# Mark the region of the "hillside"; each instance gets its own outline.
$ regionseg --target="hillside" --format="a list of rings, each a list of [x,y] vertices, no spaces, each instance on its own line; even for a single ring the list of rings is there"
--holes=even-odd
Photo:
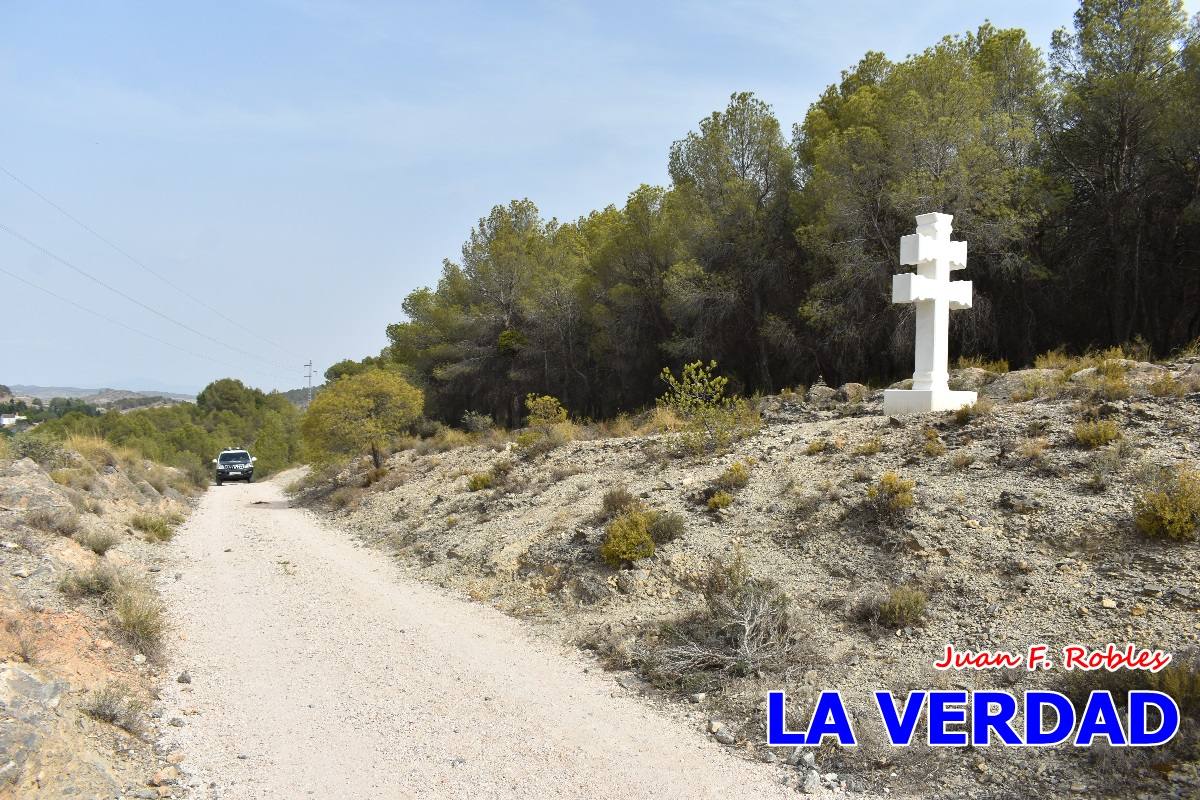
[[[931,667],[947,647],[1024,650],[1031,644],[1133,644],[1174,652],[1180,675],[1196,680],[1200,570],[1195,541],[1154,541],[1134,530],[1135,503],[1167,468],[1200,466],[1200,359],[1191,357],[1160,365],[1125,360],[996,374],[977,368],[954,371],[952,386],[977,389],[985,400],[970,413],[887,418],[880,412],[880,394],[856,384],[763,398],[759,430],[712,459],[677,456],[670,432],[605,437],[597,429],[578,429],[577,440],[536,455],[495,434],[472,446],[427,440],[390,458],[386,474],[353,470],[309,481],[302,496],[398,559],[413,576],[460,591],[596,653],[633,691],[679,699],[695,726],[750,758],[796,764],[788,779],[797,788],[947,797],[1092,796],[1194,797],[1200,790],[1194,717],[1168,749],[1142,752],[1020,749],[891,748],[876,729],[861,730],[857,749],[822,748],[809,756],[764,748],[763,705],[766,691],[780,688],[801,708],[821,689],[840,689],[852,705],[864,709],[874,688],[1055,688],[1076,697],[1090,688],[1120,688],[1118,676],[1051,670],[947,674]],[[610,511],[629,502],[678,515],[683,525],[662,538],[652,556],[615,570],[599,558]],[[729,585],[751,587],[764,602],[756,622],[769,630],[749,659],[730,650]],[[871,500],[890,472],[915,483],[912,508],[883,514]],[[713,512],[704,501],[725,487],[733,504]]]
[[[107,388],[93,389],[74,387],[10,384],[14,397],[47,401],[57,397],[79,399],[97,406],[106,406],[120,400],[127,400],[133,398],[159,398],[179,402],[195,402],[195,395],[148,390],[145,391]]]
[[[0,727],[0,750],[6,754],[0,767],[0,797],[38,798],[142,796],[171,797],[176,757],[154,751],[153,742],[157,713],[151,709],[160,679],[159,650],[166,622],[152,580],[164,562],[163,543],[190,508],[193,489],[180,471],[146,461],[97,440],[75,439],[71,450],[46,445],[30,458],[10,458],[0,449],[0,654],[0,707],[5,708],[5,724]]]

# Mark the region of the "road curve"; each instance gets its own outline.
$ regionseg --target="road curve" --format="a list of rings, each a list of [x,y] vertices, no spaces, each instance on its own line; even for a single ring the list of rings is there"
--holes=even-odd
[[[617,689],[610,676],[590,671],[577,653],[534,638],[516,620],[402,576],[382,553],[356,545],[351,536],[321,523],[307,511],[289,508],[277,482],[210,488],[171,546],[176,567],[164,572],[163,593],[175,626],[166,654],[169,677],[162,694],[167,710],[169,743],[184,752],[184,782],[197,782],[196,796],[224,798],[587,798],[777,798],[797,796],[779,783],[776,769],[735,759],[705,737]],[[186,669],[192,683],[179,684],[174,677]]]

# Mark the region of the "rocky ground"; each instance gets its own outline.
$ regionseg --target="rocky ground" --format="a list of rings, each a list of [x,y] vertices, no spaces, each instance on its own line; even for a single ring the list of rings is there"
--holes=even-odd
[[[351,468],[330,481],[310,481],[303,497],[391,554],[414,576],[467,593],[562,639],[592,650],[639,692],[678,700],[694,726],[748,757],[795,766],[789,783],[800,791],[877,792],[917,796],[1196,797],[1200,792],[1192,729],[1168,749],[1131,753],[1099,748],[892,748],[868,725],[854,750],[826,745],[809,755],[764,747],[764,693],[781,688],[799,709],[823,689],[836,689],[862,710],[874,689],[970,688],[1087,690],[1103,678],[1061,670],[946,673],[931,668],[947,647],[1024,650],[1030,645],[1133,643],[1184,655],[1200,641],[1200,563],[1196,542],[1152,542],[1133,529],[1134,502],[1157,468],[1200,465],[1200,363],[1186,358],[1164,365],[1128,361],[997,374],[976,368],[955,371],[953,383],[995,403],[968,420],[943,413],[891,419],[881,415],[881,393],[854,384],[762,399],[762,427],[724,453],[706,458],[676,457],[670,433],[576,440],[534,457],[501,440],[446,450],[409,449],[392,456],[385,476]],[[703,588],[716,563],[731,564],[739,555],[753,576],[776,582],[789,599],[795,647],[785,668],[713,675],[708,683],[673,684],[650,667],[666,632],[705,612]],[[684,533],[633,565],[612,569],[597,555],[605,533],[603,497],[624,486],[646,507],[683,515]],[[915,482],[913,508],[884,521],[866,511],[869,490],[886,471]],[[721,474],[737,461],[749,467],[749,479],[724,510],[712,511],[703,503]],[[922,596],[925,608],[890,625],[877,611],[897,587]],[[1121,439],[1093,450],[1077,441],[1077,423],[1097,420],[1115,425]],[[497,479],[485,489],[472,477],[487,473]]]
[[[180,756],[156,748],[156,698],[161,678],[153,626],[160,620],[151,580],[164,562],[164,540],[177,520],[191,508],[187,485],[176,471],[100,449],[84,455],[66,451],[42,453],[51,462],[43,466],[29,458],[0,461],[0,681],[0,798],[66,798],[173,797],[173,769]],[[141,525],[158,519],[157,538],[130,526],[139,514]],[[84,577],[107,582],[65,592],[63,587]]]

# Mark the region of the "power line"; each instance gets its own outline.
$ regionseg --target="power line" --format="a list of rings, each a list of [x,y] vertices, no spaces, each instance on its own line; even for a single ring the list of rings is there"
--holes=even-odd
[[[116,326],[120,327],[163,345],[172,348],[192,357],[207,360],[225,367],[237,370],[242,369],[233,365],[205,354],[193,352],[185,348],[134,327],[88,307],[46,288],[0,266],[0,273],[41,292]]]
[[[128,301],[185,330],[242,355],[271,365],[276,368],[289,369],[284,366],[216,338],[185,323],[181,322],[137,299],[77,266],[28,238],[1,222],[0,229],[93,282]]]
[[[63,215],[125,258],[197,304],[229,323],[238,326],[260,340],[284,353],[292,355],[287,349],[255,332],[246,328],[244,324],[229,317],[225,313],[209,304],[150,267],[73,215],[61,206],[0,164],[0,171]]]

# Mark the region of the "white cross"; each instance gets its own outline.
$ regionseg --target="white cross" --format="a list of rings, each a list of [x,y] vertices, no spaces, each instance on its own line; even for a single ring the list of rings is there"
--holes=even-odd
[[[915,368],[911,390],[886,390],[884,398],[884,412],[888,415],[958,409],[977,400],[974,392],[951,392],[948,386],[948,354],[949,310],[970,308],[972,303],[972,283],[968,281],[950,281],[951,272],[966,267],[967,242],[950,240],[953,216],[936,212],[916,216],[917,232],[900,238],[900,261],[902,265],[916,265],[917,272],[893,275],[892,303],[914,303],[916,307],[915,343]]]

